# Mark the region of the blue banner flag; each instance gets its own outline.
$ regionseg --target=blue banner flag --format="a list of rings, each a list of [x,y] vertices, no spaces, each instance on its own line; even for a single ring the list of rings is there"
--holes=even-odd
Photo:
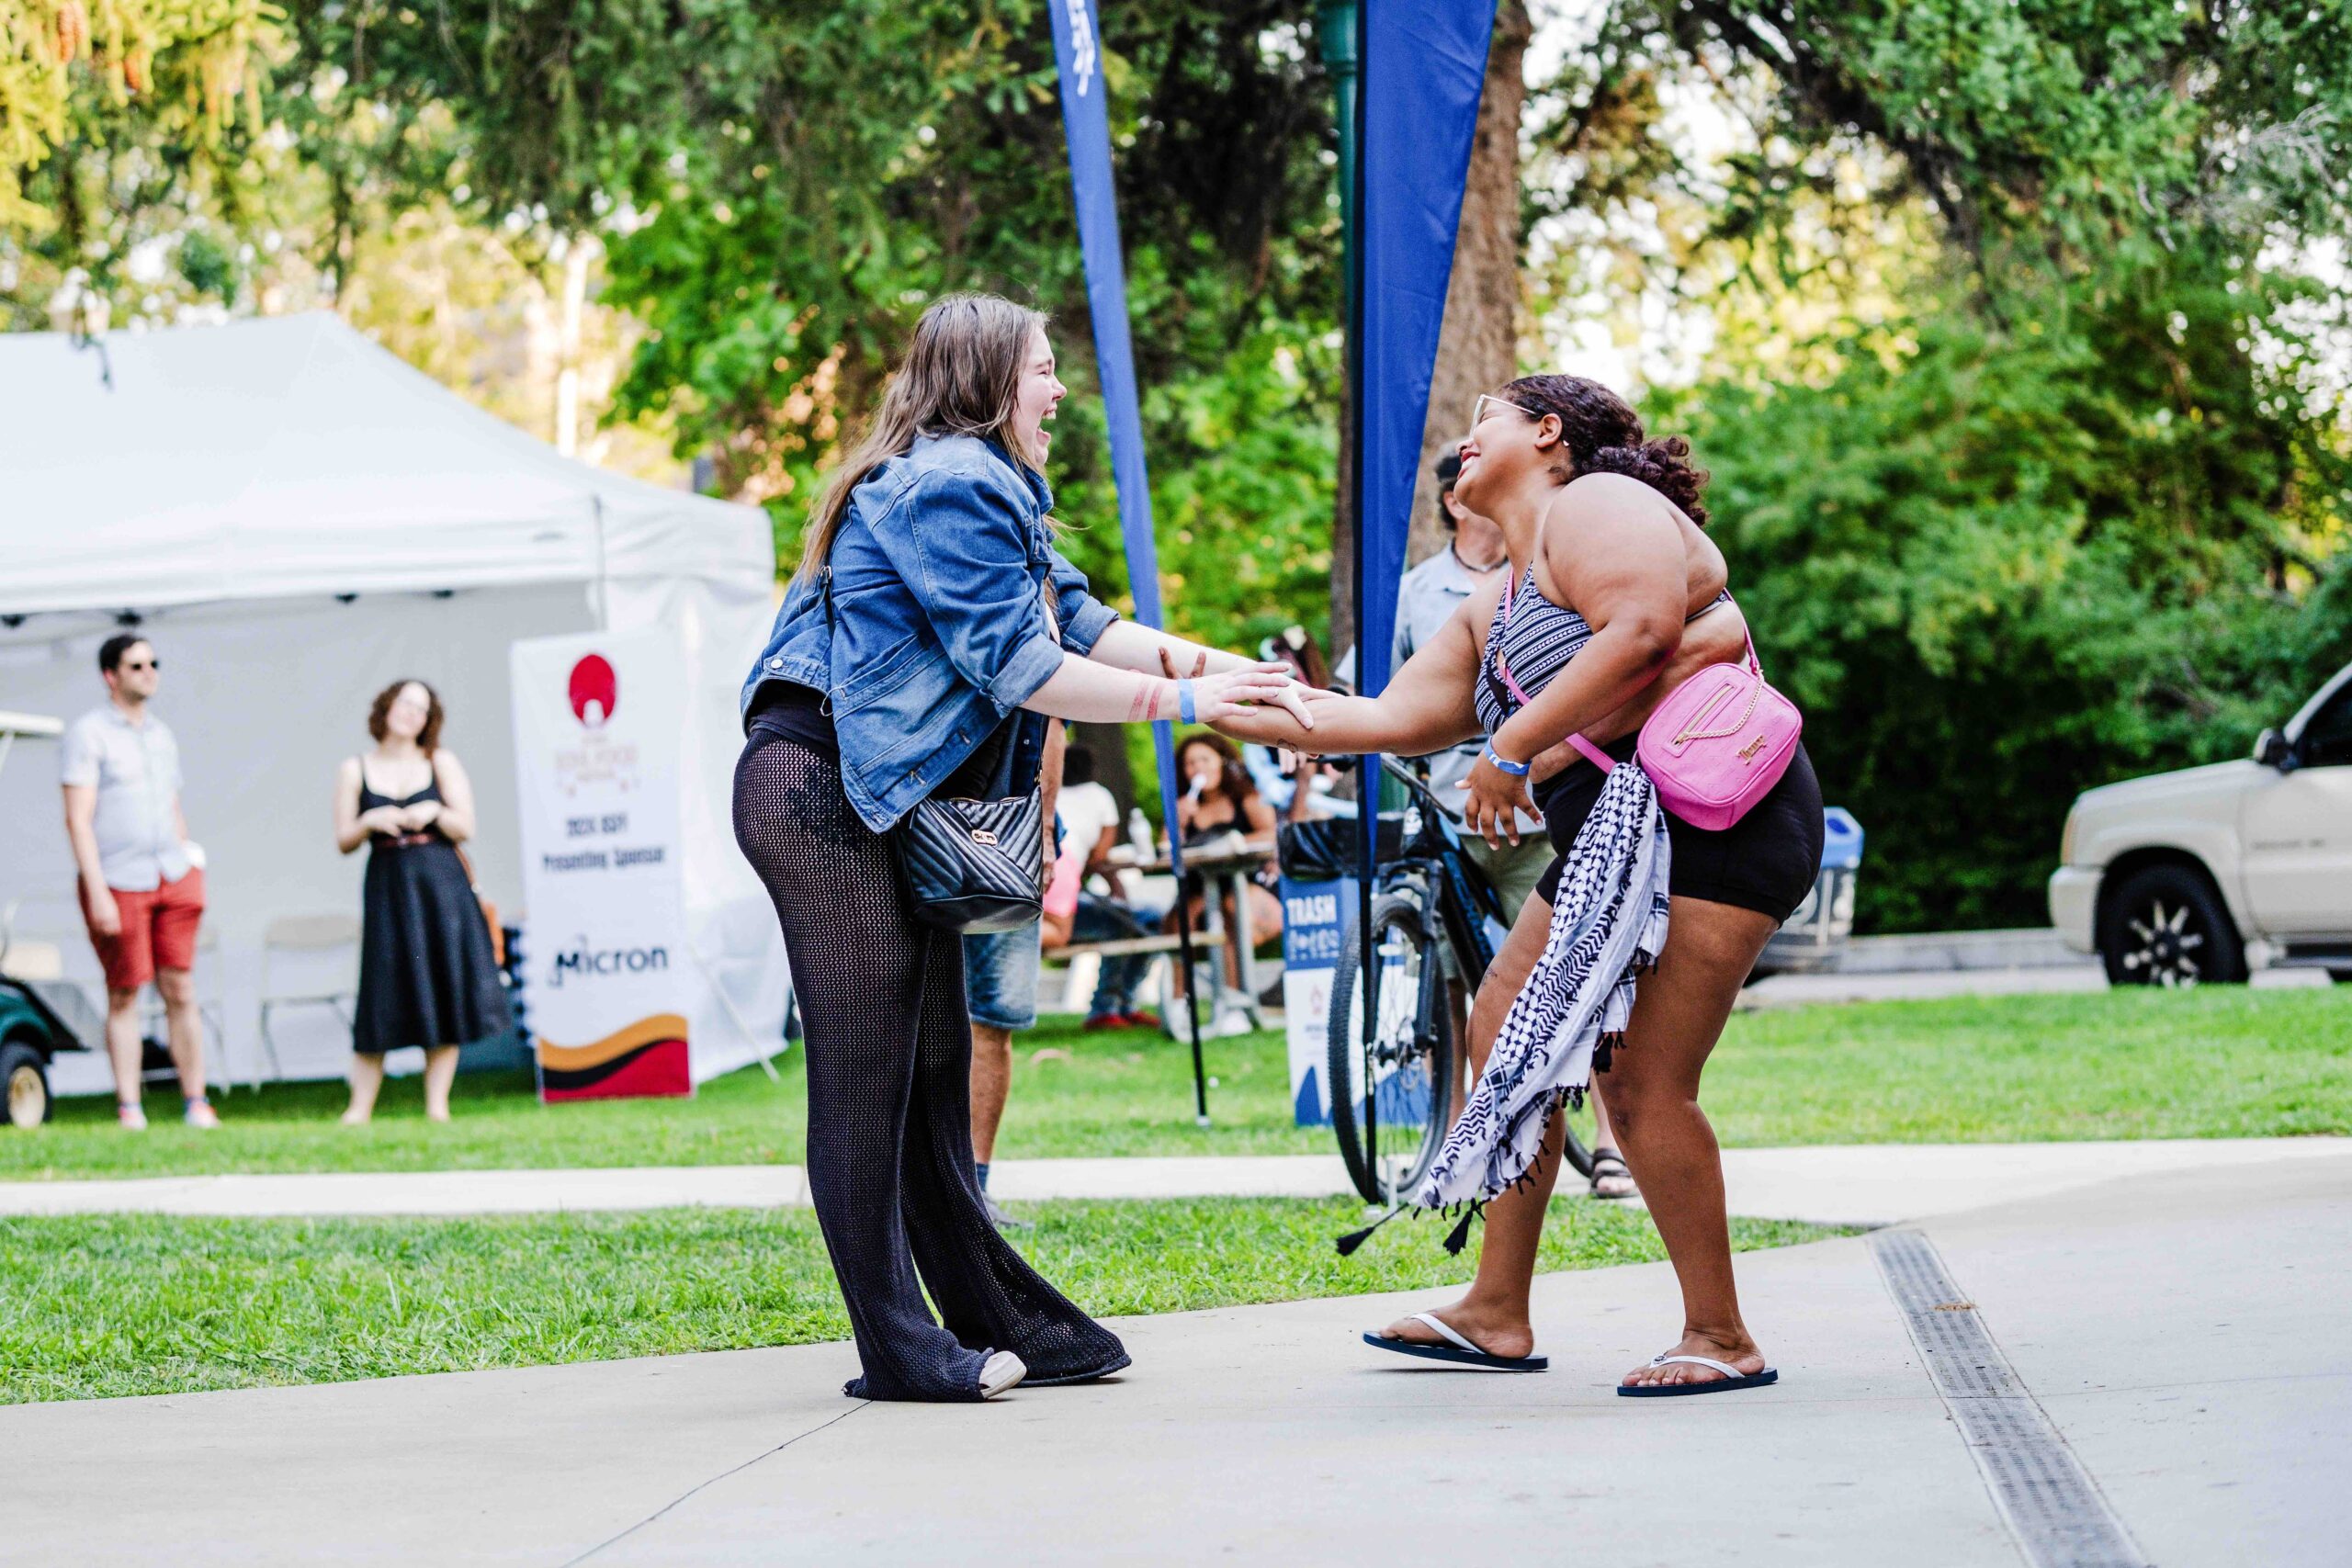
[[[1357,666],[1360,691],[1376,695],[1388,679],[1393,632],[1431,384],[1494,17],[1494,0],[1361,0],[1356,321],[1352,323],[1356,370],[1356,471]],[[1470,410],[1443,411],[1466,424]]]
[[[1349,344],[1354,391],[1353,531],[1358,690],[1379,694],[1389,677],[1394,627],[1430,394],[1494,17],[1495,0],[1358,0],[1357,164]],[[1370,963],[1380,762],[1369,756],[1361,762],[1359,798],[1376,807],[1359,813],[1359,951],[1366,994],[1361,1013],[1368,1061],[1380,1008],[1381,968]],[[1377,1117],[1365,1115],[1367,1157],[1376,1159]],[[1466,422],[1468,411],[1447,411]]]
[[[1164,627],[1150,499],[1133,362],[1107,120],[1107,88],[1099,45],[1100,31],[1091,0],[1049,0],[1072,182],[1094,339],[1098,382],[1103,398],[1125,557],[1136,619],[1153,628]],[[1171,857],[1181,856],[1181,837],[1176,827],[1177,785],[1171,725],[1163,721],[1153,726],[1165,823]]]

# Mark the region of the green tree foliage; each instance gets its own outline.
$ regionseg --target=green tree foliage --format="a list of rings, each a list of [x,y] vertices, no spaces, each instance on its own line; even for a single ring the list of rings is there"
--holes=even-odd
[[[153,119],[184,149],[199,154],[213,150],[241,105],[258,121],[264,57],[276,48],[275,8],[260,0],[0,0],[0,225],[44,228],[55,216],[23,184],[26,172],[42,165],[68,135],[77,115],[94,105]]]
[[[1099,406],[1091,399],[1091,350],[1046,15],[1026,0],[933,0],[929,5],[816,6],[807,17],[767,12],[735,58],[697,49],[706,125],[636,171],[628,196],[639,220],[611,241],[612,292],[650,328],[621,396],[624,410],[672,418],[682,449],[719,453],[725,488],[769,502],[787,559],[821,472],[865,413],[922,306],[953,288],[998,288],[1052,312],[1066,375],[1080,393],[1064,415],[1055,475],[1071,553],[1114,594],[1125,582]],[[1285,623],[1318,596],[1330,503],[1337,273],[1322,86],[1299,47],[1271,37],[1286,8],[1222,0],[1178,8],[1112,7],[1103,19],[1137,360],[1171,604],[1193,629],[1226,643]]]
[[[1755,121],[1682,267],[1728,297],[1774,299],[1860,276],[1889,212],[1916,205],[1944,244],[1908,267],[1902,289],[1775,351],[1767,376],[1733,348],[1695,388],[1656,400],[1659,423],[1690,431],[1716,474],[1717,530],[1776,671],[1808,711],[1808,742],[1832,796],[1853,806],[1874,835],[1863,919],[1880,929],[2037,922],[2064,812],[2077,790],[2115,778],[2235,753],[2352,654],[2352,479],[2340,374],[2324,366],[2319,339],[2344,317],[2344,282],[2305,265],[2312,243],[2345,233],[2352,118],[2352,10],[1995,0],[1830,7],[1693,0],[1620,6],[1552,134],[1586,178],[1559,203],[1626,201],[1689,179],[1642,144],[1657,119],[1657,85],[1705,70],[1731,82]]]

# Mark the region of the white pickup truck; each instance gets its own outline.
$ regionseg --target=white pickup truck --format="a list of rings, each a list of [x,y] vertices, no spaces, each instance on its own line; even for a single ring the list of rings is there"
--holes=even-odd
[[[2252,969],[2290,965],[2326,969],[2336,980],[2352,981],[2352,665],[2327,682],[2282,729],[2264,729],[2249,759],[2136,779],[2089,790],[2078,797],[2067,818],[2048,897],[2052,921],[2070,947],[2100,954],[2111,983],[2173,986],[2244,981]]]

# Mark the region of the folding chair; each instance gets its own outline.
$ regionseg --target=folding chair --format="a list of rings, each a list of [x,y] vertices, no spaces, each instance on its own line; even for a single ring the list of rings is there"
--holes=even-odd
[[[350,973],[348,980],[322,990],[316,977],[319,972],[317,954],[346,947],[356,948],[362,933],[359,919],[347,913],[281,917],[271,921],[264,931],[258,1032],[275,1075],[282,1079],[284,1071],[270,1026],[274,1010],[290,1007],[326,1007],[334,1010],[347,1030],[355,1027],[356,973]],[[292,989],[280,989],[279,969],[295,954],[311,955],[301,967],[304,978]],[[254,1063],[254,1083],[259,1086],[259,1062]]]

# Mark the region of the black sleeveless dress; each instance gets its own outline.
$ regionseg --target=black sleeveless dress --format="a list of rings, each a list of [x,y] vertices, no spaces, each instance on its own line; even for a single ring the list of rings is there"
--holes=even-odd
[[[511,1028],[511,1015],[485,919],[456,847],[437,828],[401,835],[373,834],[364,886],[361,961],[354,1034],[354,1050],[373,1055],[409,1046],[459,1045],[479,1042]],[[393,799],[373,790],[361,762],[360,811],[442,800],[435,781],[404,797]]]

